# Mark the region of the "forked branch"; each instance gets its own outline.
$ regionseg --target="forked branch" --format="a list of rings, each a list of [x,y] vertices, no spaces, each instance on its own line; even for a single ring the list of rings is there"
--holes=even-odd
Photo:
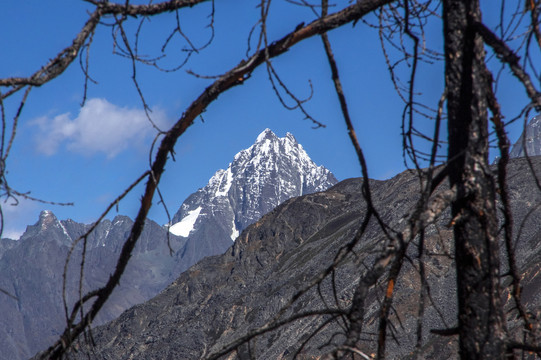
[[[164,136],[156,153],[155,159],[151,167],[152,176],[147,182],[139,210],[130,233],[123,246],[115,270],[105,285],[97,291],[94,302],[88,312],[82,318],[79,323],[65,329],[59,340],[40,356],[41,358],[58,359],[63,355],[73,339],[77,338],[91,323],[118,284],[130,258],[133,250],[141,233],[169,155],[173,150],[178,139],[204,110],[224,92],[240,84],[260,65],[270,58],[278,56],[284,53],[290,48],[301,41],[344,25],[357,19],[393,0],[366,0],[354,4],[344,9],[314,21],[306,26],[297,29],[265,48],[256,53],[246,61],[242,61],[204,90],[200,96],[190,105],[181,117]]]

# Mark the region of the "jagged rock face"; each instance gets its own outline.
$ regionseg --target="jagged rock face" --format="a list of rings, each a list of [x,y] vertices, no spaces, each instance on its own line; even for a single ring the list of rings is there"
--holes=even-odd
[[[278,138],[271,130],[266,129],[258,136],[254,145],[236,154],[233,161],[226,170],[217,171],[206,186],[188,197],[174,216],[171,223],[170,231],[178,236],[190,237],[182,254],[182,264],[191,266],[202,257],[203,251],[208,255],[220,254],[229,247],[241,231],[286,200],[294,197],[325,190],[338,182],[331,172],[322,166],[317,166],[309,157],[303,148],[289,132],[282,138]]]
[[[7,238],[4,238],[0,239],[0,262],[3,255],[6,251],[10,250],[18,245],[18,242],[14,240]]]
[[[180,276],[173,284],[152,300],[128,310],[116,320],[92,331],[97,344],[90,352],[90,358],[97,354],[104,359],[197,359],[210,354],[273,319],[300,289],[308,289],[307,285],[330,265],[340,248],[349,243],[359,228],[366,209],[361,193],[361,180],[351,179],[342,182],[327,191],[289,200],[243,231],[232,247],[223,255],[205,258]],[[427,229],[424,240],[427,248],[424,256],[431,300],[427,302],[423,324],[424,347],[419,357],[430,359],[458,358],[458,350],[455,337],[441,337],[430,333],[429,329],[443,329],[456,325],[456,285],[453,266],[452,230],[445,226],[450,220],[448,212],[436,225]],[[523,303],[534,313],[540,309],[541,289],[540,285],[541,230],[535,214],[541,195],[539,191],[531,191],[535,184],[525,160],[517,159],[510,162],[508,177],[511,210],[517,225],[526,220],[516,245],[517,257],[523,277]],[[237,346],[237,352],[222,359],[292,359],[300,351],[299,359],[316,359],[344,340],[341,320],[330,321],[330,316],[308,316],[260,336],[248,346]],[[384,248],[385,238],[375,220],[371,221],[354,251],[336,270],[333,288],[330,278],[305,292],[281,316],[281,320],[308,310],[323,309],[327,306],[348,309],[357,283],[373,262],[375,254]],[[387,345],[387,359],[414,358],[420,288],[418,269],[406,260],[394,292],[393,307],[390,318],[394,326]],[[402,220],[408,216],[418,197],[419,181],[413,172],[405,172],[387,181],[372,181],[372,200],[382,219],[394,230],[408,225]],[[365,332],[356,348],[367,354],[375,353],[380,302],[385,283],[381,282],[365,296]],[[81,343],[74,358],[87,359],[86,343]],[[510,333],[520,334],[520,322],[509,324]],[[415,259],[418,253],[414,243],[409,250],[410,259]],[[541,157],[534,159],[534,167],[541,170]],[[512,309],[513,305],[510,300],[505,311]]]
[[[91,225],[81,224],[71,220],[59,221],[51,211],[43,211],[35,225],[28,227],[19,241],[1,240],[9,246],[0,257],[0,289],[5,290],[17,299],[0,293],[0,359],[7,360],[26,359],[50,345],[65,327],[65,317],[62,302],[62,276],[67,255],[74,242],[82,235],[88,231]],[[173,267],[174,258],[169,255],[167,245],[167,231],[154,222],[147,221],[142,235],[124,275],[119,289],[114,292],[95,322],[101,324],[115,318],[128,308],[151,298],[171,282],[179,274],[172,274],[167,270]],[[87,238],[85,262],[85,270],[82,286],[83,292],[98,288],[106,282],[115,265],[123,243],[130,231],[133,221],[126,216],[117,216],[112,221],[106,220],[99,224],[93,233]],[[69,264],[66,286],[67,302],[70,307],[76,301],[79,291],[79,272],[81,260],[82,240],[73,253]],[[172,244],[179,249],[186,240],[171,235]]]
[[[541,155],[541,115],[538,115],[531,119],[531,121],[527,125],[525,130],[517,141],[513,146],[510,155],[511,158],[522,157],[526,156],[526,152],[530,156],[536,156]]]
[[[101,324],[116,317],[126,309],[154,296],[177,278],[180,273],[204,257],[222,253],[231,246],[238,232],[283,201],[292,197],[324,190],[337,182],[334,176],[325,168],[316,166],[290,133],[280,140],[268,128],[258,138],[253,146],[237,154],[227,170],[220,170],[213,176],[208,185],[189,197],[174,217],[171,231],[182,236],[171,235],[171,247],[177,252],[171,257],[167,243],[168,230],[151,221],[147,222],[118,288],[112,295],[94,323]],[[0,318],[0,360],[14,360],[25,359],[50,345],[65,326],[62,298],[62,275],[67,254],[74,241],[87,232],[91,226],[68,220],[59,221],[51,211],[44,211],[35,225],[29,226],[19,241],[0,239],[0,288],[16,296],[18,300],[0,293],[0,313],[8,314]],[[83,292],[97,288],[105,283],[114,268],[122,246],[134,222],[126,216],[116,216],[113,221],[105,220],[87,238]],[[70,261],[67,285],[68,305],[75,301],[79,292],[78,278],[82,241]]]

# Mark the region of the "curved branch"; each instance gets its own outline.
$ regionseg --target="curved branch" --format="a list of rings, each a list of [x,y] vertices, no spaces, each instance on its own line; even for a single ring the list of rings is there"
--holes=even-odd
[[[59,340],[41,355],[42,359],[48,358],[55,359],[62,357],[66,350],[66,344],[70,344],[70,340],[74,339],[82,333],[90,325],[117,285],[127,265],[139,237],[142,232],[147,215],[152,205],[152,201],[169,155],[173,150],[178,139],[204,110],[224,92],[241,83],[260,65],[267,59],[281,55],[294,45],[303,40],[336,28],[356,20],[393,0],[365,0],[323,18],[314,21],[306,26],[299,28],[254,54],[248,61],[241,61],[238,65],[222,76],[209,86],[203,92],[188,108],[181,117],[165,135],[161,142],[150,170],[153,176],[149,177],[133,227],[123,246],[114,272],[110,276],[106,284],[97,291],[95,302],[78,324],[66,328]]]
[[[15,87],[28,85],[35,86],[40,86],[50,81],[63,73],[66,68],[72,63],[90,35],[99,23],[102,14],[99,8],[92,13],[82,29],[77,35],[72,44],[63,50],[46,65],[29,77],[25,78],[21,77],[15,77],[3,79],[0,79],[0,86],[10,86]],[[4,98],[12,94],[14,92],[10,92],[1,96],[3,97]]]
[[[524,70],[520,64],[520,57],[513,52],[506,43],[502,40],[480,21],[475,23],[476,30],[482,37],[484,42],[491,47],[502,61],[508,64],[515,77],[517,77],[524,86],[528,96],[532,102],[533,106],[539,111],[541,111],[541,94],[534,86],[528,73]]]
[[[332,315],[333,316],[344,314],[344,311],[340,309],[324,309],[322,310],[316,310],[295,314],[288,318],[287,319],[266,324],[244,336],[238,338],[233,342],[224,346],[217,351],[208,355],[204,360],[214,360],[229,353],[256,336],[264,334],[289,324],[295,321],[309,317]]]
[[[64,72],[77,56],[97,26],[104,15],[110,15],[149,16],[180,9],[186,7],[190,7],[209,0],[171,0],[156,4],[144,5],[139,5],[119,4],[107,2],[97,2],[89,1],[97,6],[81,30],[77,35],[70,46],[67,47],[48,63],[35,73],[28,77],[13,77],[4,79],[0,79],[0,86],[10,86],[15,88],[1,96],[5,98],[17,91],[25,85],[40,86],[52,80]]]
[[[122,4],[107,2],[101,2],[97,5],[103,14],[121,14],[135,17],[140,16],[150,16],[166,12],[171,12],[186,7],[192,7],[200,3],[210,1],[208,0],[170,0],[159,3],[151,4],[132,5],[127,2]]]

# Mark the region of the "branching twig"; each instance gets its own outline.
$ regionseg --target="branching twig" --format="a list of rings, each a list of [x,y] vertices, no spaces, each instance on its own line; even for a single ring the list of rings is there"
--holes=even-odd
[[[520,58],[514,53],[504,41],[500,39],[487,27],[483,23],[477,22],[476,24],[476,29],[482,37],[485,43],[491,47],[504,63],[508,64],[515,77],[518,78],[525,88],[527,94],[530,99],[532,104],[537,110],[541,112],[541,94],[534,86],[528,74],[519,63]]]
[[[66,351],[65,344],[70,344],[70,339],[74,339],[86,329],[103,306],[118,283],[131,256],[132,251],[142,231],[146,217],[151,206],[153,198],[165,167],[168,155],[173,149],[178,139],[211,102],[217,99],[220,94],[237,85],[258,66],[264,63],[267,58],[275,57],[281,55],[294,45],[305,39],[325,32],[353,21],[392,0],[367,0],[348,7],[342,10],[315,21],[303,27],[299,28],[255,54],[247,61],[242,61],[235,67],[207,88],[187,109],[182,116],[164,136],[157,151],[151,170],[154,179],[148,179],[141,202],[141,206],[136,217],[131,231],[123,246],[115,269],[104,286],[98,290],[94,303],[78,324],[66,328],[58,341],[42,354],[41,358],[58,359]]]

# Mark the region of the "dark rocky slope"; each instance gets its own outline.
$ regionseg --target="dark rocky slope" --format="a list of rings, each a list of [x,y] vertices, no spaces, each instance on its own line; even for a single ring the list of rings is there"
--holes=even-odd
[[[0,288],[15,296],[15,299],[0,293],[0,359],[11,360],[28,358],[51,344],[65,326],[65,318],[62,301],[62,286],[65,261],[72,243],[89,229],[90,225],[77,223],[71,220],[58,220],[51,211],[43,211],[37,223],[29,227],[19,241],[1,240],[11,245],[0,258]],[[120,286],[112,295],[111,299],[96,320],[96,324],[101,324],[117,317],[127,308],[150,299],[171,282],[178,274],[171,274],[166,270],[172,268],[173,259],[169,254],[167,246],[167,231],[153,221],[147,221],[143,232]],[[85,270],[82,286],[83,291],[89,291],[105,284],[120,252],[121,247],[131,228],[133,221],[124,216],[116,216],[113,221],[104,220],[88,238],[85,261]],[[81,263],[81,245],[73,254],[68,271],[66,286],[67,302],[70,307],[76,299],[79,292],[79,267]],[[171,236],[172,247],[179,248],[183,245],[183,239]]]
[[[541,115],[537,115],[531,119],[525,128],[521,135],[517,141],[513,146],[510,152],[510,158],[520,157],[524,157],[527,153],[530,156],[536,156],[541,155]]]
[[[120,284],[95,321],[95,325],[102,324],[115,318],[125,310],[154,296],[177,278],[180,273],[205,256],[221,254],[230,247],[238,232],[287,199],[296,196],[326,189],[337,182],[330,171],[314,163],[290,133],[280,139],[267,128],[251,147],[238,153],[227,169],[216,172],[207,185],[188,197],[172,220],[171,233],[175,228],[181,236],[170,235],[171,245],[175,253],[171,257],[167,243],[167,229],[147,220],[145,228]],[[0,322],[0,360],[22,360],[49,346],[66,326],[62,298],[62,277],[66,256],[74,241],[86,232],[91,226],[68,220],[59,221],[51,211],[44,211],[35,225],[29,226],[19,241],[0,239],[0,289],[15,295],[16,299],[0,292]],[[88,238],[85,262],[85,273],[82,285],[83,293],[101,287],[114,269],[121,248],[131,229],[133,221],[126,216],[118,216],[111,221],[107,220],[101,223]],[[78,274],[83,241],[80,242],[71,260],[66,290],[69,308],[78,297],[79,291]],[[196,210],[197,216],[190,218],[189,214]]]
[[[205,187],[201,188],[187,198],[172,219],[170,230],[174,234],[187,237],[186,245],[177,255],[178,273],[185,270],[205,256],[221,254],[230,247],[241,231],[286,200],[297,196],[325,190],[338,183],[333,174],[327,169],[314,163],[292,134],[288,133],[282,138],[277,137],[270,129],[265,129],[257,138],[252,146],[236,154],[226,170],[221,169],[216,172]]]
[[[289,200],[245,230],[234,244],[224,255],[206,258],[185,272],[161,294],[144,304],[133,307],[116,320],[92,331],[96,343],[91,353],[91,359],[197,359],[205,356],[271,320],[298,290],[305,287],[330,264],[341,247],[351,240],[360,223],[364,210],[364,202],[360,195],[360,179],[350,179],[342,182],[327,191]],[[423,358],[443,359],[456,357],[456,346],[453,337],[440,337],[429,333],[429,329],[442,329],[456,325],[454,272],[451,267],[452,251],[451,231],[444,225],[450,220],[445,215],[438,225],[428,229],[425,241],[427,245],[426,266],[432,302],[425,310]],[[533,313],[541,309],[540,265],[541,255],[541,226],[536,219],[538,212],[527,216],[541,202],[541,191],[537,189],[525,160],[517,159],[509,165],[509,188],[517,235],[520,224],[525,223],[516,245],[520,268],[524,275],[524,302]],[[331,322],[314,337],[309,337],[329,316],[315,316],[302,319],[259,337],[249,345],[257,359],[290,359],[300,350],[303,358],[316,358],[344,339],[339,321]],[[283,314],[283,318],[309,310],[325,308],[323,302],[344,308],[350,306],[353,288],[382,245],[384,236],[373,221],[352,256],[340,266],[335,275],[336,300],[333,295],[330,278],[322,282],[319,294],[316,288],[302,296]],[[397,288],[391,318],[394,325],[393,336],[389,337],[387,352],[389,358],[405,358],[411,355],[415,342],[420,288],[418,270],[405,262]],[[416,200],[418,181],[413,173],[405,172],[387,181],[373,181],[372,186],[375,204],[385,221],[393,228],[399,228]],[[379,306],[377,298],[383,290],[378,286],[372,290],[367,299],[366,337],[360,349],[369,354],[375,352],[375,334]],[[86,358],[87,344],[81,343],[76,358]],[[237,357],[241,358],[248,352],[248,346],[240,346]],[[534,158],[535,169],[541,169],[541,158]]]

